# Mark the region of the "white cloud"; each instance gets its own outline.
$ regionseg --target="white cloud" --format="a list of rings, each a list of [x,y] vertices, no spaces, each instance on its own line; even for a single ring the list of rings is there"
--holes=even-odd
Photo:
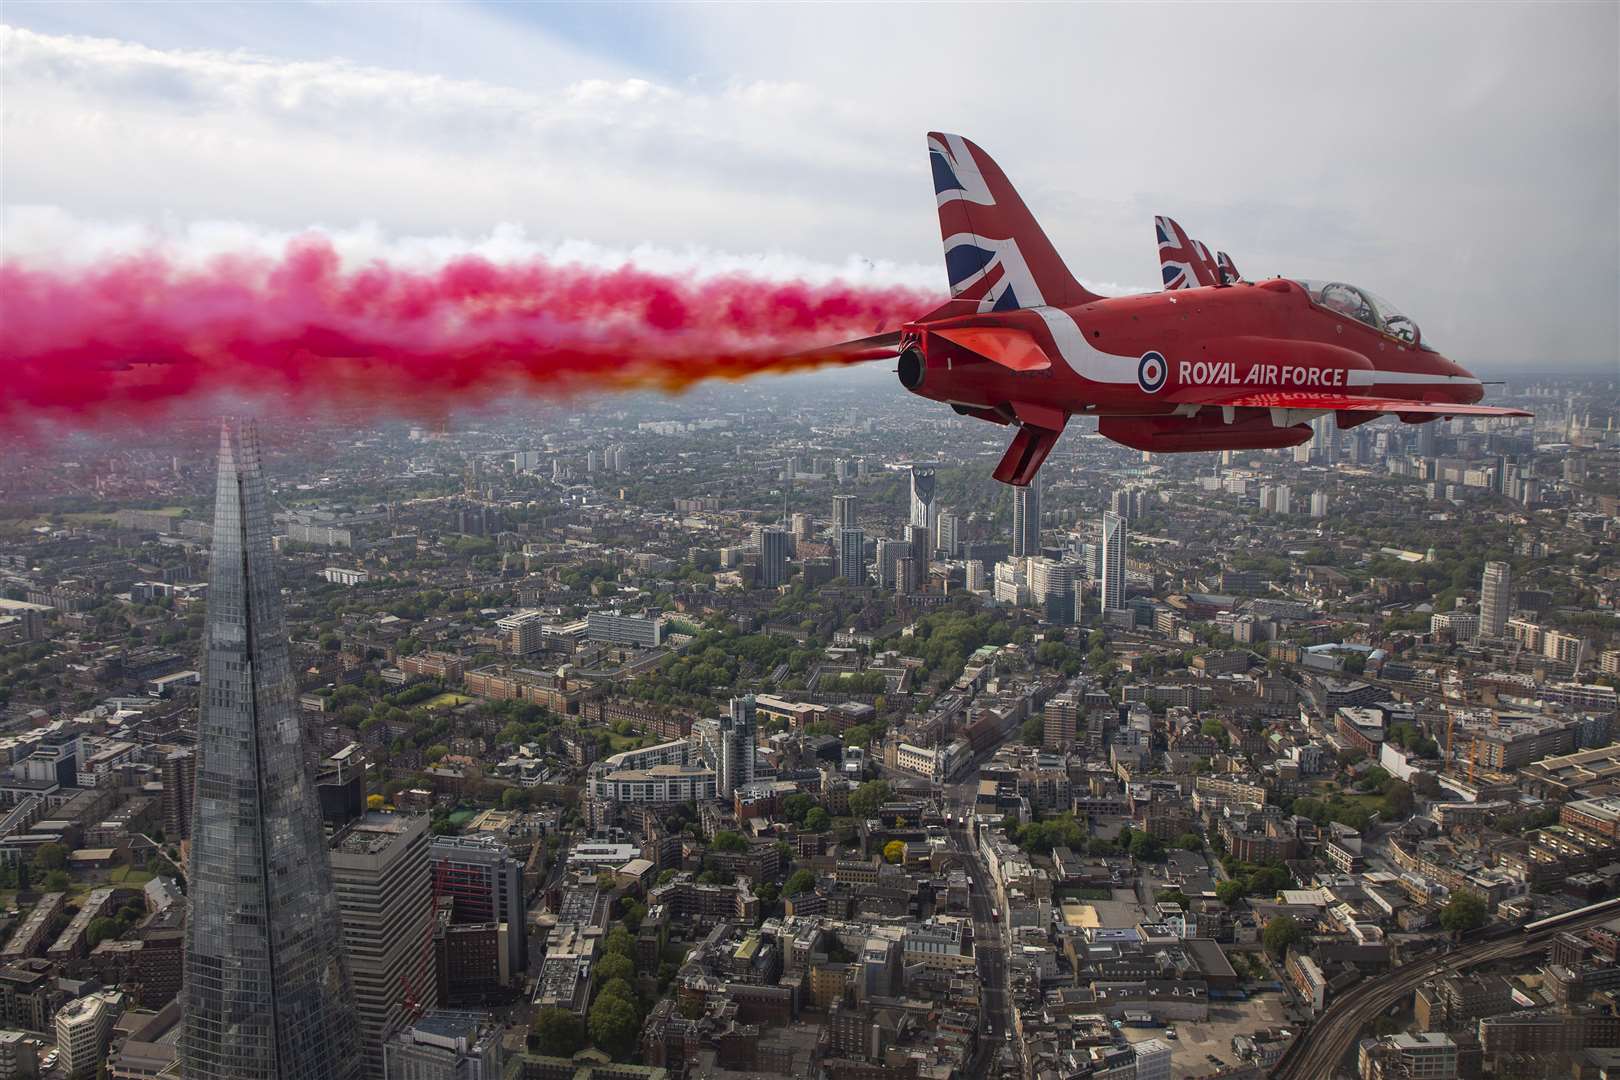
[[[1477,7],[1183,5],[933,9],[703,6],[634,9],[647,35],[663,35],[678,73],[593,52],[501,10],[428,6],[414,29],[397,8],[290,9],[307,33],[265,33],[266,8],[188,11],[152,25],[109,13],[101,37],[1,29],[5,206],[61,206],[68,222],[141,222],[198,243],[282,236],[316,226],[397,252],[516,237],[548,253],[576,246],[640,258],[729,259],[764,267],[865,267],[937,288],[942,277],[921,132],[941,127],[970,134],[998,156],[1081,278],[1148,283],[1156,276],[1149,217],[1169,212],[1249,272],[1344,277],[1388,295],[1423,321],[1426,336],[1465,365],[1613,368],[1620,346],[1613,282],[1620,278],[1620,80],[1612,54],[1620,7],[1501,5]],[[20,251],[23,217],[7,214],[5,253]],[[70,9],[92,30],[97,7]],[[103,242],[131,242],[127,225]],[[232,35],[230,10],[249,28]]]

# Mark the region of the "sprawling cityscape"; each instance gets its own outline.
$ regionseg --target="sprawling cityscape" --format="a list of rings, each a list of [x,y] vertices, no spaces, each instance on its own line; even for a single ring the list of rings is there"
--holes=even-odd
[[[865,370],[404,421],[259,411],[258,420],[201,416],[141,432],[8,441],[0,482],[0,1077],[340,1077],[371,1080],[688,1080],[801,1075],[829,1080],[1598,1077],[1620,1073],[1620,394],[1614,379],[1520,377],[1492,396],[1536,417],[1333,426],[1290,450],[1148,455],[1072,428],[1027,489],[989,479],[1005,438],[896,391],[886,372]]]

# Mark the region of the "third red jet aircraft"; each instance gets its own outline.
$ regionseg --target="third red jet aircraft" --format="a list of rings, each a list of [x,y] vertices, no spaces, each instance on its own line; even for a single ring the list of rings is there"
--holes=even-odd
[[[1019,429],[993,475],[1019,487],[1031,481],[1073,415],[1096,416],[1100,434],[1133,448],[1156,452],[1283,448],[1311,438],[1310,421],[1331,412],[1342,429],[1389,414],[1413,424],[1454,416],[1528,416],[1523,411],[1481,405],[1482,382],[1426,344],[1415,322],[1380,298],[1351,284],[1275,278],[1258,283],[1241,282],[1230,258],[1193,241],[1169,218],[1156,219],[1165,292],[1108,298],[1092,294],[1073,277],[1003,172],[980,147],[957,135],[929,133],[928,146],[952,300],[899,330],[837,347],[844,355],[897,356],[899,380],[910,392],[951,405],[955,412]]]

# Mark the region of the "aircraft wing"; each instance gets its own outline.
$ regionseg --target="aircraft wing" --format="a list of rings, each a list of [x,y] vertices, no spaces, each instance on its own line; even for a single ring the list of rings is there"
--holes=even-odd
[[[1303,391],[1263,392],[1247,392],[1215,389],[1208,391],[1182,391],[1171,398],[1179,403],[1230,407],[1359,412],[1429,416],[1473,416],[1528,417],[1534,415],[1523,410],[1485,405],[1419,401]]]

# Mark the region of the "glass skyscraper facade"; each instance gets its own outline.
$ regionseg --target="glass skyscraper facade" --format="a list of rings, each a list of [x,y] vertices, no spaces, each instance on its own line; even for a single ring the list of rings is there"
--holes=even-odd
[[[256,432],[249,424],[221,432],[188,876],[189,915],[184,972],[181,1061],[187,1080],[349,1080],[358,1065],[357,1026],[316,792],[302,765],[301,738],[282,607],[272,559],[270,518]]]

